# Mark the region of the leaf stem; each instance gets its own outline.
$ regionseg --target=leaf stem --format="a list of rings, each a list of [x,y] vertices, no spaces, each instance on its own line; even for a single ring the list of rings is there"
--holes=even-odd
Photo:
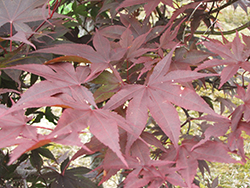
[[[10,37],[14,36],[13,35],[13,24],[14,23],[10,22]],[[12,52],[12,40],[10,40],[10,52]]]
[[[35,29],[34,33],[33,32],[27,39],[27,40],[32,39],[30,38],[34,36],[34,34],[35,33],[50,19],[54,16],[53,15],[58,8],[61,3],[62,0],[60,0],[58,3],[58,0],[57,0],[51,14],[49,14],[47,18],[45,19],[47,20],[45,20]],[[25,43],[23,43],[17,48],[19,49],[23,47]]]

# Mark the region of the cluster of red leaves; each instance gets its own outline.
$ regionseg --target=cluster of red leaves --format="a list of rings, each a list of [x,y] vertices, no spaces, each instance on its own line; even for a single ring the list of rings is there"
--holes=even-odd
[[[35,84],[22,94],[20,99],[10,109],[2,105],[0,109],[1,128],[0,132],[1,148],[16,145],[11,155],[10,165],[24,153],[37,148],[51,142],[82,147],[75,155],[72,160],[84,154],[92,154],[98,151],[104,154],[104,160],[98,168],[105,172],[101,183],[107,180],[121,169],[126,169],[127,175],[123,183],[125,187],[140,187],[148,185],[153,188],[169,183],[183,187],[199,187],[193,183],[198,166],[202,170],[208,167],[204,161],[228,163],[238,162],[230,157],[229,152],[238,154],[242,158],[242,162],[246,161],[241,133],[243,131],[250,135],[249,123],[250,119],[249,108],[249,87],[245,93],[244,87],[238,86],[237,93],[239,98],[245,103],[237,107],[229,119],[216,113],[197,93],[193,86],[192,81],[209,77],[221,77],[220,87],[236,74],[239,68],[250,71],[249,63],[250,37],[243,35],[243,42],[241,42],[238,32],[232,43],[224,39],[223,43],[213,39],[208,39],[202,43],[212,54],[194,49],[186,50],[176,38],[181,24],[177,24],[174,30],[172,24],[151,28],[148,17],[156,6],[161,2],[167,5],[174,7],[171,0],[161,1],[135,1],[126,0],[116,6],[117,10],[122,7],[130,6],[145,3],[146,17],[142,24],[135,17],[126,15],[120,14],[122,26],[115,25],[97,29],[93,38],[93,47],[86,44],[60,44],[38,50],[34,53],[50,53],[64,55],[51,60],[44,64],[31,64],[8,67],[4,69],[16,69],[32,73],[41,76],[43,80]],[[38,134],[36,126],[29,124],[31,119],[25,116],[25,109],[44,106],[58,106],[64,109],[56,127],[46,135]],[[202,136],[181,134],[181,124],[176,106],[186,109],[208,114],[197,119],[203,121]],[[168,142],[163,143],[150,131],[146,127],[149,117],[154,119],[160,129],[167,138]],[[93,135],[92,141],[84,145],[78,136],[87,127]],[[185,10],[197,6],[196,2],[176,10],[173,16],[174,19]],[[220,74],[208,74],[211,68],[220,65],[225,65]],[[11,20],[14,24],[26,26],[23,20],[16,20],[11,17],[0,23],[2,25]],[[94,93],[90,91],[89,84],[100,84],[100,86]],[[43,4],[44,0],[39,3],[27,8],[33,9]],[[151,154],[158,152],[157,156],[154,160]],[[219,140],[220,135],[225,137],[224,141]],[[72,62],[81,62],[73,67]],[[160,36],[158,41],[149,42]],[[136,65],[144,65],[138,69]],[[22,31],[17,26],[17,32]],[[127,75],[123,74],[125,69]]]

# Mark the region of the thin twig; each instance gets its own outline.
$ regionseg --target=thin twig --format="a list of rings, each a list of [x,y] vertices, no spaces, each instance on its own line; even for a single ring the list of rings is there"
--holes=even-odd
[[[231,30],[225,31],[219,31],[221,32],[215,31],[206,32],[204,31],[195,31],[194,34],[197,34],[204,35],[204,32],[210,35],[219,35],[223,34],[224,35],[228,35],[236,33],[236,31],[240,31],[249,27],[250,27],[250,21],[241,26],[237,28]],[[191,30],[186,30],[186,33],[191,33]]]
[[[202,2],[198,4],[192,12],[189,17],[187,21],[187,22],[191,20],[192,17],[198,8],[201,6]],[[185,37],[186,31],[185,33],[187,26],[188,25],[186,25],[183,31],[182,39],[183,43],[185,41]]]
[[[219,7],[215,9],[210,12],[206,13],[208,14],[209,14],[209,15],[217,12],[220,11],[225,8],[229,6],[238,1],[239,0],[232,0]]]

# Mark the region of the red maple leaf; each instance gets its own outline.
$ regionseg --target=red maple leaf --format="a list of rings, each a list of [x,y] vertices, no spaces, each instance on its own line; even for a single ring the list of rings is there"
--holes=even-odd
[[[27,23],[33,22],[41,20],[47,20],[47,19],[50,15],[49,16],[49,11],[47,8],[46,10],[44,5],[49,1],[45,0],[19,0],[3,1],[4,0],[0,1],[0,27],[7,23],[11,24],[10,25],[10,37],[8,38],[3,38],[7,40],[21,41],[30,45],[34,47],[35,49],[35,47],[31,42],[27,40],[28,36],[25,35],[27,34],[32,35],[32,29]],[[55,18],[62,17],[60,18],[65,17],[65,16],[57,14],[58,13],[53,13],[54,17]],[[13,31],[17,31],[17,32],[13,37]]]
[[[37,0],[33,1],[25,0],[13,0],[11,1],[0,1],[0,26],[4,25],[6,23],[11,23],[17,31],[30,32],[32,31],[30,27],[25,23],[38,20],[42,20],[46,17],[44,16],[45,12],[41,9],[43,8],[36,8],[43,5],[48,1],[46,0]]]
[[[216,58],[206,61],[195,70],[199,70],[211,67],[222,65],[226,65],[228,66],[224,67],[221,73],[221,82],[219,87],[220,87],[228,80],[236,74],[240,67],[248,71],[250,71],[250,64],[248,60],[249,58],[250,48],[249,43],[245,42],[247,44],[242,43],[238,33],[237,31],[235,38],[231,43],[227,43],[226,45],[219,41],[214,39],[209,39],[209,41],[206,41],[202,43],[212,52],[220,56],[223,59],[216,59]],[[247,41],[249,37],[245,37],[243,41]]]
[[[237,107],[233,113],[234,116],[234,113],[237,113],[237,117],[241,117],[242,115],[242,113],[244,118],[248,123],[250,120],[250,88],[249,86],[245,92],[245,89],[244,88],[238,85],[237,86],[237,93],[236,97],[242,100],[243,100],[244,104],[241,105]],[[244,115],[243,113],[244,112]]]
[[[50,134],[48,135],[43,135],[36,133],[35,134],[30,132],[29,136],[23,135],[19,138],[16,139],[16,143],[17,147],[13,150],[11,154],[11,158],[8,164],[10,164],[14,162],[16,160],[23,154],[26,152],[33,150],[50,143],[53,142],[65,145],[71,145],[73,146],[84,147],[86,150],[91,151],[81,143],[81,139],[79,137],[75,132],[67,133],[59,135]]]
[[[166,27],[167,26],[160,26],[162,25],[152,27],[150,26],[149,17],[145,19],[141,22],[131,15],[121,14],[120,12],[120,17],[121,21],[124,26],[118,25],[114,25],[107,27],[102,28],[100,29],[100,33],[104,36],[108,38],[115,39],[121,39],[121,35],[125,32],[125,30],[129,28],[129,29],[132,33],[133,37],[136,38],[144,34],[149,33],[147,34],[145,42],[147,42],[157,37],[163,32]]]
[[[26,124],[32,118],[27,118],[24,114],[24,110],[21,110],[19,111],[6,114],[6,113],[8,110],[8,108],[4,106],[1,105],[0,111],[0,115],[1,115],[0,119],[2,122],[0,128],[1,128],[0,133],[0,147],[2,148],[14,145],[18,143],[19,142],[15,139],[22,134],[24,136],[29,137],[36,134],[36,128]]]
[[[119,127],[126,131],[130,134],[134,135],[130,125],[125,119],[114,112],[110,112],[109,110],[101,109],[91,109],[89,105],[86,104],[85,99],[81,94],[76,91],[74,95],[74,99],[68,96],[67,95],[65,99],[65,95],[61,96],[65,100],[65,104],[72,106],[73,109],[65,109],[56,127],[50,135],[62,135],[73,132],[79,134],[80,134],[82,130],[89,127],[91,133],[102,143],[110,148],[121,160],[125,165],[128,165],[122,154],[120,150],[119,139]]]
[[[196,138],[191,138],[193,139],[185,139],[178,150],[178,156],[177,154],[177,150],[171,146],[168,152],[162,155],[162,159],[173,160],[177,161],[176,162],[176,167],[181,168],[178,171],[182,176],[185,180],[189,188],[193,187],[194,186],[193,182],[198,166],[198,160],[204,160],[212,162],[236,163],[239,162],[231,158],[229,154],[227,153],[230,151],[226,145],[221,142],[213,141],[207,141],[204,145],[197,147],[196,148],[192,150],[193,147],[199,142],[194,139]]]
[[[202,147],[204,143],[205,143],[212,140],[219,140],[218,138],[219,136],[223,136],[227,137],[227,145],[231,152],[236,152],[242,158],[242,162],[246,163],[246,158],[244,150],[244,143],[243,145],[244,138],[241,136],[242,130],[248,132],[247,128],[245,127],[248,127],[246,122],[240,121],[241,117],[241,114],[237,114],[235,115],[240,117],[240,119],[237,118],[237,125],[234,119],[234,115],[233,113],[232,120],[227,119],[229,118],[221,117],[216,117],[208,115],[197,119],[204,120],[214,122],[216,122],[212,125],[208,124],[206,129],[204,133],[204,139],[201,140],[196,144],[192,147],[192,150],[200,146]],[[228,129],[229,131],[231,126],[231,132],[228,133]]]
[[[140,56],[151,50],[148,48],[143,48],[141,47],[142,45],[145,41],[148,34],[148,33],[143,34],[134,39],[132,33],[128,27],[121,36],[121,40],[119,42],[122,48],[126,48],[128,49],[126,53],[125,57],[127,61],[135,61],[135,58]]]
[[[104,70],[108,68],[111,68],[111,70],[116,71],[110,63],[110,62],[119,60],[123,57],[127,50],[126,48],[118,48],[112,49],[109,40],[101,35],[97,29],[96,33],[93,39],[93,44],[95,48],[95,51],[91,46],[84,44],[62,44],[56,45],[52,47],[47,48],[38,50],[35,52],[42,53],[52,53],[69,56],[79,56],[84,58],[88,60],[91,64],[91,73],[86,79],[85,77],[85,82],[96,77],[97,76]]]
[[[163,184],[167,181],[172,183],[176,185],[185,186],[185,184],[182,179],[181,176],[175,173],[178,169],[178,168],[171,167],[174,162],[165,160],[152,160],[150,157],[150,149],[148,145],[137,139],[133,144],[130,150],[131,155],[129,156],[126,155],[125,157],[129,167],[124,166],[120,159],[117,158],[112,152],[108,151],[101,166],[105,171],[110,172],[110,170],[116,169],[116,171],[122,168],[125,169],[133,169],[133,171],[130,171],[124,182],[124,187],[142,187],[146,185],[150,182],[154,187],[158,187]],[[108,178],[113,174],[108,174],[103,178],[102,182]]]
[[[131,84],[124,87],[111,98],[104,107],[104,109],[114,109],[118,107],[128,100],[130,100],[127,111],[126,119],[137,127],[132,127],[137,136],[137,138],[130,137],[128,143],[128,147],[138,138],[145,126],[148,116],[148,109],[153,117],[166,135],[167,135],[175,146],[178,147],[179,136],[180,132],[180,122],[178,114],[172,103],[185,108],[216,115],[214,111],[205,103],[205,101],[192,90],[188,88],[183,88],[175,83],[191,81],[209,75],[190,71],[180,71],[182,70],[168,72],[172,56],[174,49],[156,65],[147,83],[143,85]]]
[[[152,1],[142,0],[133,1],[135,0],[126,0],[122,2],[116,9],[117,10],[123,7],[134,6],[132,5],[144,4],[145,2],[144,8],[146,12],[146,17],[148,17],[151,13],[161,2],[172,7],[173,7],[172,2],[172,0],[156,0]]]
[[[71,95],[76,92],[71,92],[75,90],[79,93],[82,93],[88,103],[96,106],[93,95],[87,88],[81,85],[85,81],[91,70],[87,67],[80,66],[75,69],[71,63],[58,63],[60,64],[44,65],[35,64],[29,65],[19,65],[11,67],[8,67],[8,69],[17,69],[22,70],[34,73],[47,79],[38,83],[34,85],[28,90],[23,94],[22,93],[21,98],[18,102],[18,106],[29,102],[32,106],[32,102],[34,102],[34,106],[39,100],[37,99],[41,99],[60,93],[67,93]],[[48,100],[47,105],[50,105]]]
[[[144,34],[148,33],[147,37],[146,38],[146,42],[147,42],[155,38],[161,34],[164,30],[167,27],[165,26],[156,26],[152,28],[151,28],[150,24],[149,17],[143,20],[143,22],[141,22],[138,20],[133,16],[124,14],[120,14],[121,21],[125,28],[129,28],[133,35],[135,39],[136,38]],[[114,27],[107,28],[103,30],[108,31],[114,28],[121,29],[121,28],[117,26],[112,26]]]
[[[231,121],[227,118],[220,116],[222,117],[216,117],[209,115],[207,115],[197,119],[203,120],[215,122],[213,125],[208,124],[206,129],[204,133],[204,139],[200,140],[197,144],[192,147],[192,150],[208,141],[210,141],[211,138],[215,138],[220,136],[224,136],[228,130],[231,125]]]

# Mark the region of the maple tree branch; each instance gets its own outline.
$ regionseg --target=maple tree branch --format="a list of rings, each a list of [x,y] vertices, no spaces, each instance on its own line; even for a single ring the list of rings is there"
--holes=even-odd
[[[221,11],[217,11],[215,18],[215,19],[212,24],[207,30],[208,31],[210,27],[211,29],[211,31],[214,32],[214,28],[218,18],[218,16],[220,12]],[[209,35],[208,33],[208,35],[207,38]],[[214,7],[214,4],[213,5]],[[211,10],[212,12],[212,9]]]
[[[215,4],[214,0],[213,3],[208,13],[210,15],[212,10],[213,10]]]
[[[186,111],[186,109],[182,107],[182,109],[184,112],[187,118],[186,121],[180,126],[182,127],[186,125],[188,122],[188,129],[186,134],[188,134],[191,128],[191,120],[193,119],[189,114],[187,109]]]
[[[242,86],[244,89],[245,84],[244,86],[244,74],[248,71],[245,70],[242,74]]]
[[[159,19],[164,19],[164,16],[161,12],[159,7],[157,5],[156,10],[159,16]]]
[[[212,30],[207,32],[205,31],[195,31],[194,34],[198,34],[202,35],[206,34],[213,35],[219,35],[223,34],[224,35],[228,35],[236,33],[236,31],[240,31],[249,27],[250,27],[250,21],[237,28],[231,30],[225,31],[212,31]],[[191,33],[191,30],[187,30],[186,33]]]
[[[222,35],[220,34],[227,35],[233,34],[237,31],[240,31],[250,26],[250,21],[245,24],[237,28],[227,31],[214,31],[214,25],[215,23],[213,25],[213,26],[212,26],[210,31],[195,31],[194,34],[198,34],[205,35],[203,34],[214,35]],[[217,17],[219,12],[223,9],[229,6],[238,1],[239,0],[232,0],[219,7],[213,10],[212,9],[208,10],[210,11],[204,14],[208,14],[206,15],[209,16],[214,13],[217,13],[216,17]],[[186,33],[191,33],[191,30],[186,30],[185,34]],[[213,6],[211,8],[215,5],[213,3]]]
[[[239,0],[232,0],[219,7],[207,13],[208,15],[209,13],[209,15],[217,12],[220,11],[225,8],[229,6],[238,1]]]

